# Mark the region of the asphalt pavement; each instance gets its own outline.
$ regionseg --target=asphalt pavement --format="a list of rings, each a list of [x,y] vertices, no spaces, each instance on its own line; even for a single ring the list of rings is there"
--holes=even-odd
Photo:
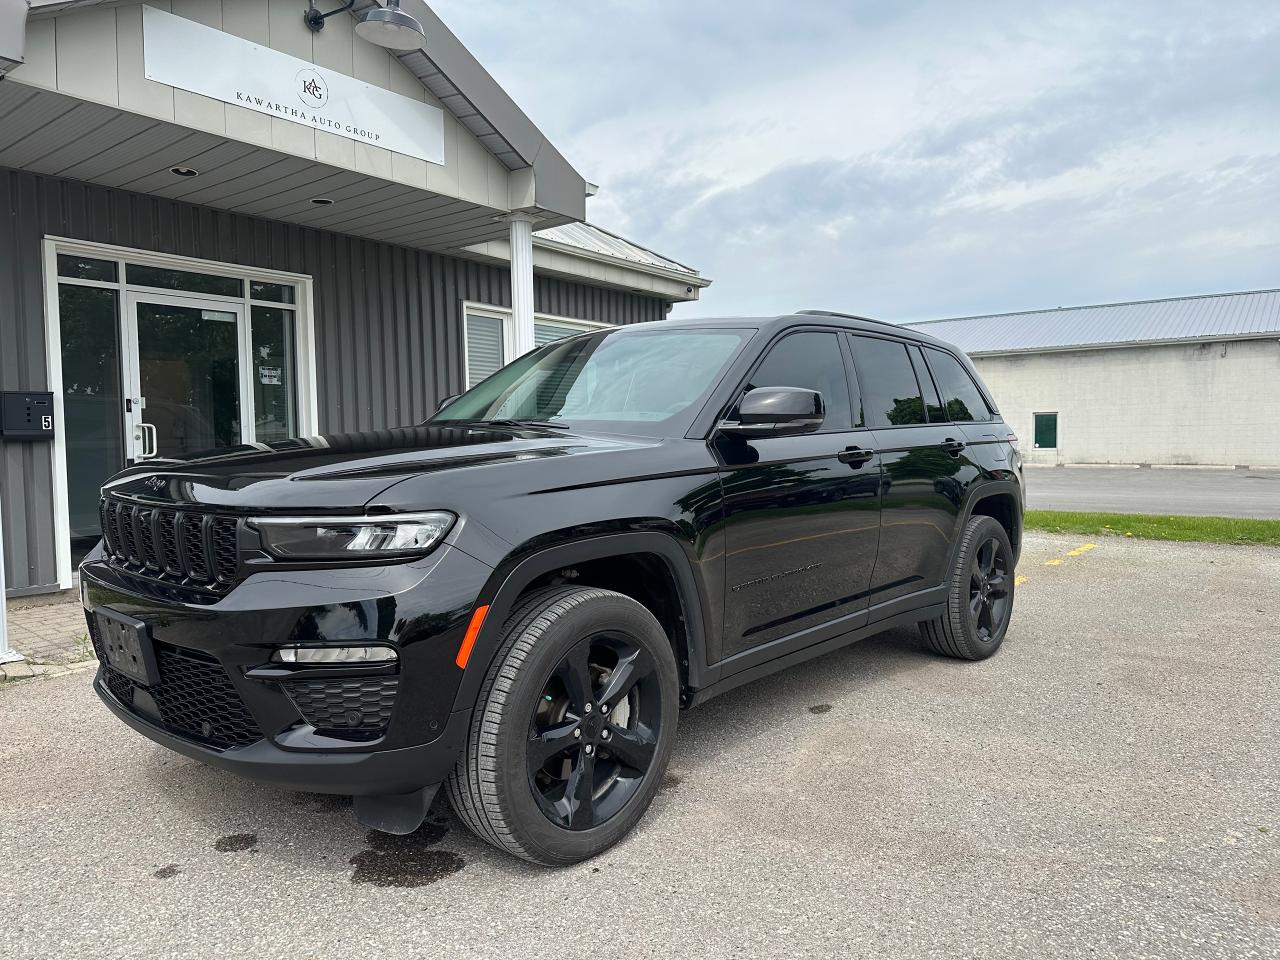
[[[984,663],[958,662],[924,652],[913,630],[898,630],[727,694],[683,716],[672,765],[654,806],[630,840],[592,862],[555,872],[523,864],[472,839],[441,803],[420,833],[402,840],[369,833],[353,824],[347,802],[258,786],[165,751],[117,723],[92,695],[88,674],[10,684],[0,692],[0,956],[27,957],[366,957],[1029,957],[1280,957],[1280,638],[1280,550],[1124,541],[1031,535],[1020,567],[1015,619],[1002,652]]]
[[[1028,467],[1027,472],[1027,507],[1031,509],[1239,517],[1280,520],[1280,469],[1247,470],[1192,468],[1083,467]]]

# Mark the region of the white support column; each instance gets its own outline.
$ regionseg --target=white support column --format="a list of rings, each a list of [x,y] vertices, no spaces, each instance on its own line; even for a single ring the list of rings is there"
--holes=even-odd
[[[516,213],[508,217],[511,261],[510,267],[513,326],[512,354],[516,357],[522,356],[534,348],[534,282],[532,237],[535,218],[527,214]]]
[[[8,636],[6,604],[3,537],[0,535],[0,664],[24,660],[23,656],[9,647]],[[0,496],[0,532],[3,528],[3,515],[2,496]]]

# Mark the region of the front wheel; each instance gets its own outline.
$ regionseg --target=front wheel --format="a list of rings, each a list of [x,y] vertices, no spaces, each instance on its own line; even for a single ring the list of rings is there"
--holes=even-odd
[[[929,647],[937,653],[972,660],[984,659],[994,654],[1001,644],[1007,630],[1013,606],[1015,581],[1013,553],[1007,532],[994,518],[974,515],[966,524],[948,582],[947,611],[945,615],[920,624],[921,633]]]
[[[464,755],[447,782],[447,792],[455,812],[479,837],[523,859],[546,865],[567,865],[592,857],[618,842],[640,820],[655,794],[670,755],[678,714],[679,680],[671,643],[653,615],[638,602],[615,592],[592,588],[551,588],[522,600],[507,622],[505,638],[481,689]]]

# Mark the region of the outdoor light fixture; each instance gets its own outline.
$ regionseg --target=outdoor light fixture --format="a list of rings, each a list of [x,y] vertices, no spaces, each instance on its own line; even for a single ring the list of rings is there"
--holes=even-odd
[[[388,0],[387,7],[374,6],[362,15],[355,28],[356,35],[367,41],[392,50],[408,50],[417,48],[425,39],[425,31],[417,19],[400,10],[400,0]],[[315,5],[315,0],[310,0],[310,7],[304,14],[304,21],[311,30],[317,32],[322,29],[327,18],[352,9],[356,0],[350,0],[341,7],[326,14],[321,14]]]
[[[172,166],[170,171],[173,175],[184,178],[191,178],[199,175],[199,171],[193,168],[184,166]]]

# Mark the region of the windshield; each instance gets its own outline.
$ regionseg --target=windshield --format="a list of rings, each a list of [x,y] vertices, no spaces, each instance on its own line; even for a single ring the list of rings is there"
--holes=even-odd
[[[588,425],[620,432],[664,436],[682,436],[730,360],[753,331],[721,328],[644,331],[633,328],[604,331],[552,343],[523,357],[495,373],[437,413],[429,422],[524,420]]]

